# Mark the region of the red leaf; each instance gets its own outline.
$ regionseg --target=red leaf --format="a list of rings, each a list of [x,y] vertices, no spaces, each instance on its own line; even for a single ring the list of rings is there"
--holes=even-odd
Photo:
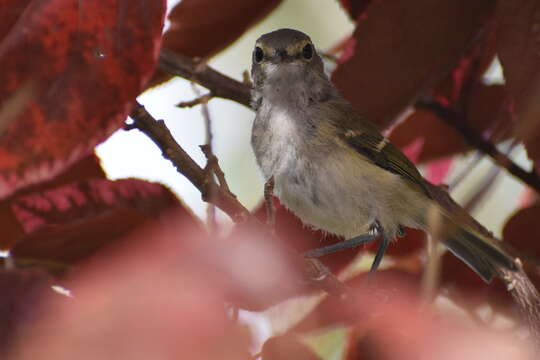
[[[37,313],[39,302],[48,290],[52,294],[50,288],[53,283],[51,278],[44,272],[32,270],[6,270],[4,269],[0,271],[0,290],[3,294],[0,298],[0,355],[5,358],[8,350],[18,338],[18,334],[23,330],[32,326],[34,317]]]
[[[420,109],[415,111],[395,127],[390,135],[390,140],[397,146],[403,149],[421,140],[423,145],[417,156],[417,162],[419,163],[432,161],[441,157],[450,155],[456,152],[467,148],[462,136],[455,130],[440,119],[432,112],[428,110]]]
[[[386,252],[387,255],[396,256],[405,256],[410,255],[424,248],[426,239],[426,233],[420,230],[409,228],[405,228],[406,234],[404,237],[395,239],[388,248]],[[374,251],[377,247],[371,246],[369,250]]]
[[[422,109],[417,109],[393,129],[390,138],[395,145],[403,149],[421,140],[423,141],[423,147],[419,153],[416,161],[420,163],[428,162],[466,151],[471,149],[460,133],[441,119],[430,110]],[[508,138],[509,130],[513,125],[504,106],[506,95],[506,88],[502,85],[477,85],[472,90],[468,101],[469,109],[462,121],[472,130],[479,134],[498,140]]]
[[[358,19],[365,11],[372,1],[373,0],[340,0],[340,4],[346,9],[350,17],[354,20]]]
[[[453,158],[444,158],[431,162],[427,167],[427,173],[425,178],[434,184],[438,185],[439,184],[444,183],[452,167],[453,163]]]
[[[318,360],[320,359],[312,350],[293,335],[289,334],[273,337],[267,340],[264,344],[261,352],[262,360]]]
[[[231,0],[227,1],[213,0],[183,0],[173,8],[168,17],[170,21],[170,28],[165,34],[163,40],[163,47],[187,56],[205,58],[209,57],[217,53],[236,40],[247,30],[263,18],[280,4],[282,0]],[[168,80],[172,76],[157,72],[149,85],[153,86]]]
[[[134,179],[112,181],[104,179],[83,180],[56,188],[13,198],[9,203],[10,217],[16,222],[12,227],[18,226],[22,231],[17,238],[3,239],[11,248],[13,257],[39,259],[70,264],[88,257],[104,246],[112,243],[145,222],[156,218],[167,210],[176,210],[174,216],[190,223],[191,226],[199,226],[198,222],[189,211],[182,207],[172,193],[161,185]]]
[[[507,222],[503,230],[503,239],[520,251],[529,256],[540,258],[540,243],[538,240],[540,237],[540,204],[535,204],[531,206],[517,211]]]
[[[534,160],[537,171],[539,173],[540,149],[540,102],[540,67],[538,59],[540,48],[540,44],[538,40],[540,36],[540,4],[534,0],[503,0],[498,2],[497,14],[498,28],[497,32],[498,40],[498,53],[503,69],[506,82],[510,93],[516,103],[516,111],[519,121],[516,130],[517,137],[523,140],[526,146],[529,157]]]
[[[508,311],[512,309],[513,301],[505,286],[500,279],[496,278],[488,285],[473,271],[459,259],[454,255],[447,251],[442,258],[441,275],[441,285],[449,290],[450,297],[457,301],[461,306],[469,306],[473,308],[477,306],[482,306],[489,303],[499,309]]]
[[[374,314],[370,314],[368,309],[374,305],[381,305],[391,307],[393,303],[399,303],[406,300],[410,294],[418,294],[420,290],[420,274],[414,274],[394,269],[383,269],[375,273],[371,283],[367,277],[370,273],[363,273],[346,282],[348,289],[347,296],[341,298],[335,297],[327,297],[305,318],[291,329],[292,332],[306,332],[330,326],[360,324],[366,319],[377,316]]]
[[[17,20],[20,15],[25,9],[32,0],[0,0],[0,43],[6,35]]]
[[[45,190],[56,188],[74,182],[85,179],[100,178],[104,179],[105,175],[103,170],[100,165],[99,159],[93,154],[85,158],[72,165],[61,174],[50,181],[42,183],[38,185],[27,188],[16,195],[20,197],[28,194],[39,193]],[[3,235],[0,239],[0,248],[5,249],[12,248],[16,242],[22,240],[26,235],[20,223],[16,218],[11,208],[11,199],[0,201],[0,226]]]
[[[452,71],[434,90],[434,96],[445,105],[455,109],[461,109],[468,106],[467,92],[469,85],[478,83],[481,77],[492,63],[496,52],[496,28],[493,21],[491,22],[484,33],[480,34],[481,38],[476,40],[474,45],[469,48],[459,61],[456,66]]]
[[[355,54],[350,60],[339,66],[333,75],[333,80],[341,91],[353,104],[355,108],[369,119],[382,127],[386,126],[424,91],[450,72],[466,49],[484,27],[494,7],[494,2],[486,0],[475,1],[463,0],[417,0],[413,2],[405,0],[375,1],[366,11],[366,15],[359,20],[354,35],[357,41]]]
[[[105,0],[97,2],[82,2],[75,0],[32,0],[0,44],[0,67],[5,75],[0,83],[0,100],[3,104],[0,116],[2,127],[0,141],[0,197],[5,197],[20,188],[46,180],[61,172],[64,168],[90,153],[91,149],[122,125],[136,97],[153,71],[159,49],[165,4],[165,0]]]
[[[225,300],[228,285],[243,280],[238,278],[224,283],[224,274],[234,273],[233,265],[239,266],[237,257],[234,263],[227,263],[227,253],[215,240],[211,243],[198,232],[185,231],[191,228],[180,221],[171,221],[165,226],[160,225],[143,229],[126,240],[112,251],[81,266],[64,281],[62,285],[72,291],[73,298],[61,303],[51,296],[45,303],[45,307],[32,320],[32,326],[17,335],[17,349],[11,356],[18,359],[138,359],[180,359],[203,360],[213,359],[232,360],[248,359],[249,333],[237,322],[231,320],[226,311]],[[235,274],[239,276],[260,274],[260,269],[255,268]],[[186,241],[179,241],[184,236]]]

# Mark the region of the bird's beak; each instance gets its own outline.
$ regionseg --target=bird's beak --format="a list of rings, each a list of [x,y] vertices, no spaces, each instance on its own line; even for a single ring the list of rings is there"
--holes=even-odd
[[[276,64],[279,63],[288,62],[292,60],[292,57],[288,55],[287,51],[283,49],[277,49],[275,53],[270,59],[272,63]]]

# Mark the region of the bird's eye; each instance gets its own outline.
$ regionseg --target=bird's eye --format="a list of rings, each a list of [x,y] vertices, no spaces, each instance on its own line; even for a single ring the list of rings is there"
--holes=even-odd
[[[254,52],[254,58],[255,62],[259,63],[263,60],[264,54],[263,50],[260,47],[256,46]]]
[[[305,45],[302,51],[304,59],[311,59],[313,55],[313,46],[309,43]]]

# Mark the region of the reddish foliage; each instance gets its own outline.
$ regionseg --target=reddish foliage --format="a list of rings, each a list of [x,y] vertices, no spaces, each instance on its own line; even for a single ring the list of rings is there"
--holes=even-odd
[[[536,204],[529,207],[517,211],[507,222],[503,230],[503,237],[504,241],[510,244],[519,250],[524,251],[531,256],[538,258],[540,258],[540,242],[536,239],[540,239],[540,205]]]
[[[420,276],[400,270],[392,269],[383,269],[374,274],[362,273],[346,282],[349,292],[345,298],[329,297],[325,299],[304,319],[293,328],[291,332],[305,332],[321,328],[339,325],[350,325],[362,322],[371,316],[365,309],[382,304],[389,306],[405,301],[402,297],[407,297],[413,294],[418,294],[420,289]]]
[[[467,148],[466,144],[461,135],[455,130],[440,119],[430,110],[419,109],[415,111],[395,127],[390,136],[391,141],[400,148],[404,148],[418,140],[422,140],[422,146],[417,159],[418,162],[428,162]]]
[[[387,250],[386,254],[393,256],[405,256],[413,254],[424,248],[426,239],[426,235],[423,231],[415,229],[409,228],[405,228],[406,233],[404,237],[396,239],[390,245]],[[369,247],[372,251],[377,250],[375,246]]]
[[[0,0],[0,42],[6,36],[11,28],[15,23],[21,14],[32,0]]]
[[[202,246],[214,247],[204,258],[204,264],[207,268],[206,273],[210,274],[217,271],[222,281],[233,282],[227,286],[231,289],[227,294],[227,300],[236,307],[252,311],[260,311],[292,297],[305,294],[314,290],[312,286],[306,282],[305,273],[305,264],[301,257],[286,246],[277,242],[261,233],[260,229],[237,229],[236,233],[226,241],[220,241],[219,246],[209,242]],[[225,263],[228,270],[216,270],[215,264]],[[213,256],[218,256],[218,260],[213,260]],[[211,249],[200,249],[205,252]],[[303,274],[302,281],[299,274]]]
[[[113,181],[102,179],[83,180],[46,191],[16,197],[9,202],[11,213],[16,222],[10,226],[23,229],[20,238],[2,240],[9,243],[12,254],[18,258],[40,259],[69,264],[75,263],[91,255],[105,245],[109,245],[128,232],[138,227],[146,221],[157,220],[159,215],[166,211],[175,209],[175,217],[194,224],[199,224],[190,212],[183,208],[174,195],[167,189],[161,185],[134,179],[128,179]]]
[[[69,167],[66,171],[49,182],[41,183],[37,185],[18,192],[17,195],[0,202],[0,227],[3,235],[0,241],[1,249],[9,249],[13,247],[17,241],[22,241],[26,235],[22,225],[16,217],[12,210],[12,200],[16,197],[21,197],[27,194],[38,193],[49,189],[53,189],[74,182],[86,179],[105,178],[105,175],[99,163],[99,159],[92,154]]]
[[[49,287],[53,284],[51,278],[44,272],[37,270],[6,270],[4,269],[0,271],[0,288],[3,294],[0,298],[0,356],[5,357],[8,348],[11,343],[20,336],[24,329],[31,327],[38,308],[37,304],[46,293],[53,294]]]
[[[472,270],[454,255],[447,251],[442,258],[441,275],[441,285],[449,290],[450,297],[463,302],[461,305],[472,307],[484,305],[488,303],[505,312],[511,312],[513,303],[511,296],[500,279],[496,278],[488,285]]]
[[[443,158],[433,162],[429,164],[426,170],[426,174],[425,178],[434,184],[438,185],[444,183],[444,182],[452,168],[454,162],[454,158]]]
[[[469,94],[470,87],[480,82],[482,76],[491,64],[494,59],[496,51],[496,28],[492,21],[479,36],[472,45],[461,58],[451,73],[433,89],[433,95],[441,102],[455,109],[460,110],[474,104],[469,104],[470,99],[467,98]]]
[[[334,82],[346,97],[352,102],[356,109],[372,121],[384,127],[391,123],[400,112],[430,86],[450,72],[461,56],[488,20],[494,6],[493,1],[443,0],[416,0],[413,5],[406,0],[396,1],[376,1],[366,10],[366,15],[359,20],[354,35],[357,41],[355,54],[346,62],[339,66],[333,75]]]
[[[340,0],[340,4],[346,9],[350,17],[355,20],[359,18],[365,11],[372,1],[373,0]]]
[[[27,359],[38,357],[56,359],[139,358],[247,359],[250,338],[246,330],[227,315],[225,304],[232,294],[241,293],[266,297],[288,283],[298,282],[294,269],[290,268],[277,249],[255,238],[239,239],[231,250],[230,244],[209,239],[198,228],[177,220],[164,226],[153,226],[142,229],[108,252],[84,265],[63,283],[75,295],[68,304],[60,304],[53,298],[49,299],[40,317],[35,318],[32,326],[20,339],[14,358]],[[287,282],[283,282],[276,274],[286,276]]]
[[[298,339],[290,335],[285,335],[269,338],[264,344],[261,352],[262,360],[316,360],[320,359],[316,354]]]
[[[12,359],[132,358],[249,359],[250,336],[245,328],[232,320],[226,309],[230,306],[259,311],[288,298],[313,291],[313,285],[305,280],[306,264],[298,253],[338,242],[341,238],[310,229],[276,201],[276,231],[283,244],[262,236],[265,232],[242,223],[229,238],[208,237],[198,220],[164,186],[134,179],[108,181],[91,149],[122,124],[133,102],[153,72],[160,43],[165,0],[103,0],[99,2],[68,0],[0,0],[0,67],[4,75],[0,84],[0,246],[10,250],[16,265],[33,263],[61,277],[74,296],[69,302],[48,290],[53,280],[40,271],[0,271],[0,288],[6,294],[0,302],[0,350],[15,345]],[[360,112],[384,127],[420,96],[428,93],[462,116],[462,124],[489,139],[506,139],[515,127],[533,160],[540,159],[537,97],[540,91],[537,63],[540,6],[531,0],[507,1],[471,0],[343,0],[339,1],[358,25],[353,35],[341,44],[342,56],[333,80]],[[387,251],[396,261],[370,278],[365,272],[347,281],[348,292],[342,297],[327,297],[290,332],[267,340],[262,349],[262,359],[319,359],[296,333],[344,324],[350,329],[345,359],[390,358],[489,358],[485,352],[501,353],[495,345],[508,346],[502,339],[449,325],[449,320],[419,309],[425,233],[408,228],[406,237],[394,241]],[[282,1],[249,1],[183,0],[170,12],[171,27],[164,37],[164,46],[188,56],[208,58],[225,48]],[[470,149],[461,135],[431,112],[416,109],[389,135],[414,161],[428,162],[427,179],[443,182],[454,160],[447,157]],[[500,280],[488,285],[451,253],[443,255],[441,286],[464,307],[495,305],[502,312],[514,310],[508,293]],[[504,229],[505,240],[516,248],[535,284],[540,284],[537,266],[540,204],[516,212]],[[479,79],[497,51],[505,68],[506,85],[485,86]],[[363,248],[337,252],[322,259],[334,273],[341,271]],[[511,121],[507,91],[513,96],[519,121]],[[261,205],[254,214],[264,221],[266,209]],[[169,78],[158,73],[152,85]],[[57,270],[74,264],[70,273]],[[377,245],[365,246],[371,252]]]
[[[371,313],[375,309],[381,311],[367,320],[357,324],[350,336],[346,360],[375,359],[418,359],[422,358],[439,359],[465,359],[480,358],[484,359],[502,357],[525,359],[531,356],[533,350],[531,344],[493,332],[479,330],[478,328],[465,326],[462,322],[458,325],[458,319],[438,315],[425,310],[419,311],[417,303],[410,303],[402,299],[389,306],[385,304],[368,307],[367,312]]]
[[[540,288],[540,272],[539,270],[540,248],[538,239],[540,238],[540,206],[537,202],[532,205],[518,211],[508,220],[503,230],[503,240],[516,248],[520,257],[529,276],[536,286]]]
[[[402,148],[419,139],[423,139],[423,146],[417,157],[418,162],[428,162],[471,149],[459,132],[446,123],[430,110],[418,109],[411,114],[394,128],[390,136],[393,143]],[[490,135],[497,140],[508,137],[512,123],[505,108],[506,88],[502,85],[477,85],[472,89],[468,103],[468,110],[461,121],[466,124],[469,128],[479,134],[486,136]]]
[[[519,120],[516,130],[517,136],[525,143],[529,157],[535,161],[536,168],[538,174],[540,155],[540,124],[538,120],[540,116],[540,71],[538,56],[540,49],[540,43],[538,39],[540,35],[540,4],[534,0],[503,0],[498,2],[498,7],[496,16],[498,27],[497,31],[498,41],[498,53],[504,72],[505,78],[509,91],[517,105],[516,110]]]
[[[0,67],[4,73],[0,88],[2,135],[0,139],[0,197],[6,197],[17,189],[49,179],[71,164],[90,153],[95,145],[103,140],[122,124],[131,108],[133,101],[152,72],[158,53],[165,4],[164,0],[113,1],[83,2],[72,0],[33,0],[15,22],[11,19],[12,26],[0,44]],[[15,17],[17,12],[8,12]]]
[[[170,27],[163,37],[163,47],[187,56],[204,58],[209,57],[222,50],[236,40],[247,30],[263,18],[280,4],[282,0],[231,0],[227,1],[213,0],[183,0],[173,8],[168,17],[170,21]],[[150,83],[153,86],[168,80],[171,76],[157,71]]]

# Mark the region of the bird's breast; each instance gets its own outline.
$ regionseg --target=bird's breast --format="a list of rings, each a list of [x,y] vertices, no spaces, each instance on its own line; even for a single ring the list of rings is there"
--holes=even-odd
[[[330,232],[345,235],[352,233],[359,233],[367,229],[375,212],[370,206],[376,202],[370,200],[373,194],[373,190],[369,183],[364,183],[362,176],[352,177],[343,166],[343,160],[340,156],[340,150],[334,146],[325,146],[317,141],[313,142],[313,134],[301,126],[302,117],[295,118],[293,114],[274,109],[270,111],[263,107],[259,109],[253,129],[252,144],[259,165],[265,178],[269,179],[273,175],[275,183],[274,193],[286,207],[290,209],[307,224]],[[351,187],[357,189],[354,197],[349,196]],[[364,201],[357,201],[360,197]]]
[[[283,173],[287,173],[289,168],[295,166],[299,153],[300,140],[295,121],[287,111],[278,109],[269,109],[263,104],[259,110],[253,126],[252,137],[252,145],[259,165],[266,179],[270,178],[271,176],[278,177]]]

